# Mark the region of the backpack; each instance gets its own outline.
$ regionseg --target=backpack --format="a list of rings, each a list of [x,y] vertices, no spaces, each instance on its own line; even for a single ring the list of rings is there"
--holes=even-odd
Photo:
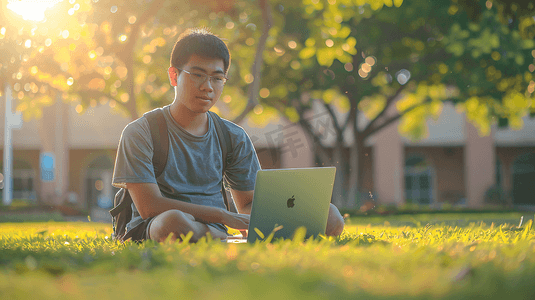
[[[161,108],[157,108],[144,114],[148,121],[154,149],[152,161],[153,163],[155,178],[159,177],[162,173],[166,165],[168,156],[169,140],[167,130],[167,125]],[[122,241],[126,231],[126,225],[132,220],[132,207],[133,201],[127,189],[121,188],[116,194],[114,198],[114,207],[109,212],[112,218],[113,230],[112,239]],[[233,202],[229,202],[227,198],[227,189],[224,177],[228,161],[232,152],[232,148],[228,129],[224,124],[222,119],[215,113],[208,111],[208,115],[212,118],[222,152],[223,160],[223,177],[221,190],[226,208],[232,212],[238,212]]]

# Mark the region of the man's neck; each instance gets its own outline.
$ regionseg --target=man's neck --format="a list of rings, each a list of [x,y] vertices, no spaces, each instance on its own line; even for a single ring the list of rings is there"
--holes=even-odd
[[[184,129],[190,133],[197,136],[201,136],[205,134],[208,130],[208,124],[207,113],[196,113],[191,111],[187,108],[172,104],[170,107],[170,111],[171,115],[176,122]]]

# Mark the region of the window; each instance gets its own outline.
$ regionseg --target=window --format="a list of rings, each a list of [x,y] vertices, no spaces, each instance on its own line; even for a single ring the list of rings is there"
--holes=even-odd
[[[424,204],[433,204],[433,170],[422,157],[414,156],[406,160],[405,167],[405,198],[407,203]]]
[[[108,156],[100,156],[90,163],[85,177],[85,181],[87,200],[87,204],[89,208],[98,207],[106,209],[113,207],[113,198],[118,189],[111,185],[113,170],[113,164]]]
[[[36,194],[34,186],[34,180],[35,172],[31,169],[17,169],[13,171],[13,199],[23,199],[27,200],[36,201]]]
[[[37,202],[37,197],[35,189],[35,172],[32,168],[30,164],[25,161],[19,160],[14,160],[13,165],[12,179],[13,181],[13,188],[12,199],[19,199],[28,200],[32,202]],[[2,199],[3,195],[2,189],[0,192],[0,199]],[[0,172],[3,172],[3,166],[0,166]]]
[[[513,201],[515,205],[535,205],[535,198],[533,195],[533,185],[535,181],[535,153],[528,153],[518,157],[513,164],[513,184],[512,195]]]
[[[502,187],[502,164],[500,159],[497,159],[496,162],[496,186]]]

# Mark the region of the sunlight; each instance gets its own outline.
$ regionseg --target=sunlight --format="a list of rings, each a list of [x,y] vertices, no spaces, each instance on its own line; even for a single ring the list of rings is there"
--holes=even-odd
[[[24,20],[35,21],[41,21],[45,19],[44,13],[47,9],[51,8],[59,2],[61,2],[64,0],[8,0],[7,8],[18,14],[22,16]]]

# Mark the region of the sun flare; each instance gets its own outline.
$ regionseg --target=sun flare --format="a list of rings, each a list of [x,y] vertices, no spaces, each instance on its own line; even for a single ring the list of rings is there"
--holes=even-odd
[[[45,19],[45,11],[50,8],[54,6],[58,3],[64,0],[8,0],[7,8],[18,14],[22,16],[24,20],[35,21],[41,21]]]

